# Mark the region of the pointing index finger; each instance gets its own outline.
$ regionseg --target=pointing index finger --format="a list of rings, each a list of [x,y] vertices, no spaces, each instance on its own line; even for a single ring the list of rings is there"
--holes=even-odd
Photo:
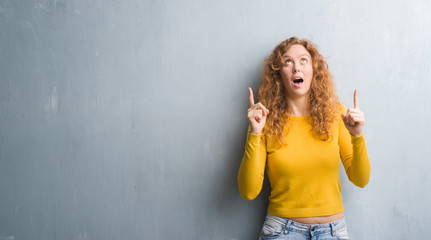
[[[355,109],[359,109],[359,101],[358,92],[355,88],[354,95],[354,107]]]
[[[253,107],[254,105],[254,101],[253,92],[251,88],[250,87],[248,88],[249,92],[249,99],[250,107]]]

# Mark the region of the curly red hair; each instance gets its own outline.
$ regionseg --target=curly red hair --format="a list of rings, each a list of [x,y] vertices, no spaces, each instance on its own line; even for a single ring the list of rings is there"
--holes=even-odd
[[[298,44],[303,46],[311,54],[313,70],[313,77],[310,88],[310,96],[309,100],[310,108],[310,122],[313,126],[312,131],[321,139],[327,141],[331,136],[331,126],[335,119],[339,109],[339,102],[328,66],[324,58],[319,52],[316,46],[306,39],[299,39],[295,37],[290,37],[276,46],[268,58],[265,59],[261,82],[258,92],[259,101],[270,111],[266,121],[266,125],[262,132],[268,137],[275,137],[281,145],[286,145],[283,134],[284,128],[288,127],[289,107],[286,100],[284,86],[279,71],[284,65],[282,58],[283,54],[287,52],[292,45]]]

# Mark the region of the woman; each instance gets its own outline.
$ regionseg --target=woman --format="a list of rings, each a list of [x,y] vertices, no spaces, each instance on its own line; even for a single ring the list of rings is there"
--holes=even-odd
[[[238,175],[238,183],[241,196],[248,200],[254,199],[261,190],[266,166],[271,188],[270,200],[267,216],[260,234],[260,239],[349,239],[344,217],[339,176],[340,157],[348,177],[357,186],[364,187],[368,184],[371,168],[362,131],[365,121],[363,112],[359,108],[358,92],[354,91],[354,108],[347,109],[337,98],[327,63],[312,43],[307,40],[292,37],[280,43],[265,61],[265,68],[258,94],[260,102],[255,104],[252,91],[249,87],[250,107],[248,111],[249,128],[244,155]]]

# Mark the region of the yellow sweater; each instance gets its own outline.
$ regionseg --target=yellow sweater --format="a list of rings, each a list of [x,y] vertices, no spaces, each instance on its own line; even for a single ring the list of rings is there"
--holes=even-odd
[[[238,185],[241,196],[248,200],[254,199],[261,191],[266,166],[271,188],[270,201],[268,209],[268,213],[272,215],[286,218],[323,216],[338,213],[343,211],[340,182],[339,177],[340,157],[344,166],[345,171],[350,181],[360,187],[365,187],[369,180],[371,168],[363,135],[359,137],[352,136],[346,128],[340,116],[333,126],[333,137],[326,141],[320,140],[311,133],[312,126],[309,122],[309,116],[299,117],[289,116],[289,129],[284,132],[287,146],[282,147],[275,141],[268,141],[264,135],[256,135],[248,133],[244,155],[238,175]],[[341,112],[346,112],[346,107],[342,105]]]

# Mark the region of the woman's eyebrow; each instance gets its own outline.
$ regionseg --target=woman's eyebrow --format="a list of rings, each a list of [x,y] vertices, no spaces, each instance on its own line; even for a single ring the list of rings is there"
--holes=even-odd
[[[306,56],[310,58],[312,57],[308,54],[304,54],[306,53],[299,55],[299,57]],[[286,54],[285,54],[281,57],[284,58],[292,58],[290,55]]]

